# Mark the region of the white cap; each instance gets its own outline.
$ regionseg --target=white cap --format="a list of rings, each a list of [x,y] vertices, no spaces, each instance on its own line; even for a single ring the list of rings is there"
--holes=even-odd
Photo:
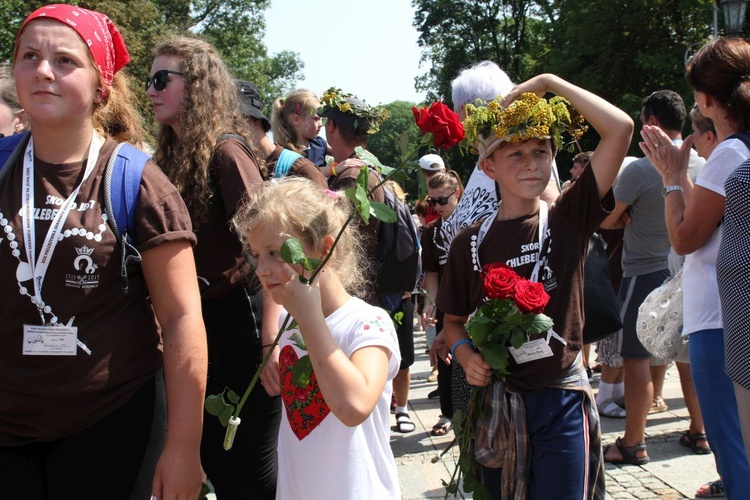
[[[419,160],[419,165],[423,170],[432,171],[445,170],[445,165],[443,159],[439,155],[435,154],[429,154],[422,156]]]

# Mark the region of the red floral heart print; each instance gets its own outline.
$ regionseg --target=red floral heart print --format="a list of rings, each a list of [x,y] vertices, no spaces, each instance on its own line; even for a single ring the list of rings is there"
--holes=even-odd
[[[299,440],[303,439],[315,429],[326,417],[330,413],[330,409],[326,403],[320,390],[314,371],[309,382],[304,388],[296,386],[293,382],[292,368],[299,359],[292,345],[287,345],[280,351],[279,367],[281,382],[281,397],[285,407],[288,420],[293,431]]]

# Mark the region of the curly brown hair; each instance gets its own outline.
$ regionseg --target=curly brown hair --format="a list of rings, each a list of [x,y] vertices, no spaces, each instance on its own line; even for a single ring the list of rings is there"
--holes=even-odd
[[[213,45],[197,36],[174,35],[156,45],[154,56],[174,56],[180,60],[180,71],[185,74],[185,85],[180,118],[180,138],[170,126],[160,125],[157,137],[157,144],[154,160],[164,171],[181,194],[189,210],[194,223],[202,219],[207,212],[214,195],[214,184],[208,167],[223,134],[236,134],[244,138],[256,160],[259,156],[240,111],[238,96],[233,76]],[[259,164],[261,174],[265,176],[264,164]]]

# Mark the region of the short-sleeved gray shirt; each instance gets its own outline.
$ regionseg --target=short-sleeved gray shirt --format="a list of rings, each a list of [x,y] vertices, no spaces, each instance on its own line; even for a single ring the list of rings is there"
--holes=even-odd
[[[622,265],[624,277],[638,276],[667,268],[670,245],[665,219],[664,199],[661,194],[663,184],[661,176],[647,158],[640,158],[627,165],[621,172],[614,187],[614,195],[617,200],[629,206],[631,221],[626,227],[624,232]],[[703,160],[692,150],[688,170],[692,174],[702,165]]]

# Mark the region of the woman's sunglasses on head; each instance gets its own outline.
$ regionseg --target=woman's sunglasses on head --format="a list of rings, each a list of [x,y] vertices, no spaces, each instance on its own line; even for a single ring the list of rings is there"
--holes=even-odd
[[[455,193],[457,189],[454,189],[449,195],[436,198],[426,197],[426,201],[429,206],[433,207],[437,204],[443,206],[447,205],[451,196]]]
[[[181,76],[185,77],[186,75],[181,72],[163,69],[156,72],[151,77],[147,77],[145,82],[146,92],[153,84],[155,91],[163,91],[166,87],[169,81],[168,76],[170,74]]]

